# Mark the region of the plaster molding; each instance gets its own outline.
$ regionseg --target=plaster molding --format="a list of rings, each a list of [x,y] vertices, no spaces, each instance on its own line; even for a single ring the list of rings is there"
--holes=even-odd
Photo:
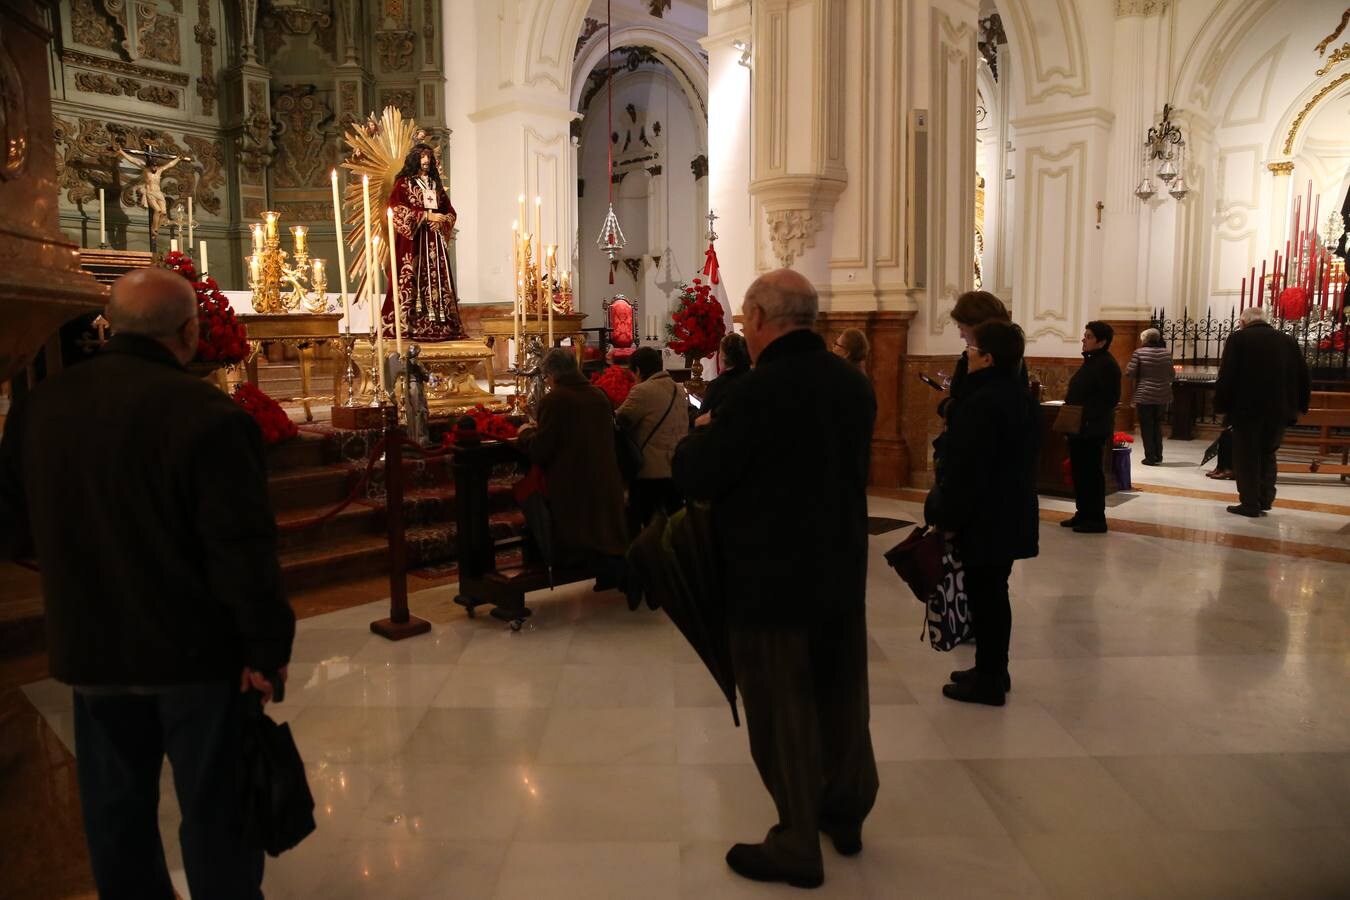
[[[804,255],[806,250],[815,246],[815,236],[823,227],[824,212],[814,209],[785,209],[766,210],[767,224],[773,251],[782,266],[791,267],[798,256]]]
[[[1236,127],[1263,122],[1267,117],[1267,112],[1278,66],[1288,40],[1287,35],[1255,60],[1241,78],[1231,95],[1221,121],[1223,127]],[[1256,79],[1260,79],[1260,96],[1255,113],[1241,118],[1237,114],[1237,105]]]
[[[1043,131],[1074,127],[1090,127],[1108,129],[1112,127],[1116,117],[1114,112],[1104,107],[1092,107],[1082,109],[1041,115],[1023,116],[1008,120],[1008,124],[1018,131],[1020,135],[1028,135]]]
[[[1075,97],[1087,95],[1090,91],[1086,44],[1082,26],[1074,0],[1006,0],[1000,7],[1004,20],[1011,21],[1018,37],[1015,46],[1020,50],[1013,55],[1021,64],[1024,95],[1028,105],[1038,104],[1057,94]],[[1050,7],[1052,3],[1057,15],[1041,10],[1042,6]]]
[[[1116,18],[1121,18],[1135,16],[1147,17],[1164,15],[1169,9],[1169,0],[1116,0],[1115,7]]]
[[[1032,339],[1050,331],[1067,338],[1077,333],[1080,310],[1073,301],[1082,297],[1084,253],[1081,211],[1087,208],[1086,189],[1088,154],[1087,142],[1078,141],[1057,152],[1035,146],[1023,148],[1029,192],[1023,206],[1022,234],[1025,242],[1023,277],[1028,295],[1035,298],[1030,318],[1034,323],[1047,323],[1032,334]],[[1063,181],[1061,201],[1050,210],[1046,192],[1054,181]],[[1061,233],[1049,235],[1049,224],[1053,221],[1061,224]]]
[[[566,108],[531,100],[510,100],[469,113],[466,117],[471,123],[478,124],[487,122],[513,114],[522,113],[568,122],[581,118],[580,114]]]

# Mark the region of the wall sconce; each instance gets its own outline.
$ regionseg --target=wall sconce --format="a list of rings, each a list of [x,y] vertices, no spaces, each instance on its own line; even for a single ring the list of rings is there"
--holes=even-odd
[[[752,47],[748,42],[741,40],[737,40],[733,42],[733,48],[740,53],[737,64],[748,69],[752,68]]]
[[[1157,191],[1149,168],[1157,160],[1156,176],[1163,182],[1163,187],[1175,200],[1180,201],[1189,193],[1184,178],[1184,164],[1185,142],[1179,126],[1171,121],[1172,107],[1165,103],[1161,121],[1148,129],[1144,146],[1143,175],[1134,193],[1142,201],[1148,201]]]

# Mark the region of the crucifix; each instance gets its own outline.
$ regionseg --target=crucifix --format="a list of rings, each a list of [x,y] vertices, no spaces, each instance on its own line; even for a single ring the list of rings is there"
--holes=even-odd
[[[147,142],[145,150],[129,150],[120,147],[118,153],[134,166],[138,166],[142,172],[143,185],[141,195],[141,206],[148,210],[150,249],[152,253],[157,252],[157,234],[168,212],[166,200],[161,184],[161,175],[180,161],[193,161],[189,157],[156,151],[152,143]]]
[[[716,241],[719,237],[714,228],[714,222],[719,218],[714,210],[710,209],[706,216],[708,223],[707,239],[711,242]]]

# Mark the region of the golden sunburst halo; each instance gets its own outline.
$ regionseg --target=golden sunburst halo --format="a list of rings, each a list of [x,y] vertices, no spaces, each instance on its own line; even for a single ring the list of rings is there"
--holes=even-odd
[[[366,293],[366,277],[362,178],[368,176],[370,185],[370,202],[369,215],[373,234],[381,235],[374,262],[384,270],[388,260],[386,210],[395,181],[407,154],[411,150],[418,127],[415,120],[404,117],[399,109],[388,105],[377,122],[372,116],[368,122],[352,125],[344,137],[349,150],[348,158],[341,165],[352,174],[347,183],[344,207],[348,228],[346,239],[348,247],[353,250],[350,275],[356,283],[358,298]]]

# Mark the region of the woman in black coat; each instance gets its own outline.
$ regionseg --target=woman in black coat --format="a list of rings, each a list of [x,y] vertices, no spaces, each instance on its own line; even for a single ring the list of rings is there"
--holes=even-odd
[[[976,667],[951,673],[952,683],[943,687],[944,696],[960,701],[1002,706],[1010,683],[1007,664],[1012,617],[1007,583],[1015,560],[1038,556],[1039,515],[1035,484],[1039,420],[1038,409],[1019,378],[1025,343],[1021,329],[1009,322],[989,321],[976,328],[966,352],[968,366],[961,402],[952,406],[938,481],[925,503],[925,519],[950,535],[965,573],[964,581],[976,640]]]
[[[719,348],[722,370],[714,380],[710,382],[705,390],[701,410],[701,414],[710,414],[717,408],[725,403],[739,387],[744,377],[751,371],[751,359],[745,339],[741,334],[733,332],[723,338]]]
[[[1089,321],[1085,327],[1082,342],[1083,363],[1069,381],[1065,403],[1082,407],[1081,424],[1078,431],[1067,436],[1076,508],[1075,515],[1060,524],[1079,533],[1103,533],[1108,530],[1105,515],[1105,476],[1103,464],[1103,451],[1114,430],[1114,414],[1121,395],[1121,369],[1109,351],[1114,332],[1110,325],[1101,321]]]

